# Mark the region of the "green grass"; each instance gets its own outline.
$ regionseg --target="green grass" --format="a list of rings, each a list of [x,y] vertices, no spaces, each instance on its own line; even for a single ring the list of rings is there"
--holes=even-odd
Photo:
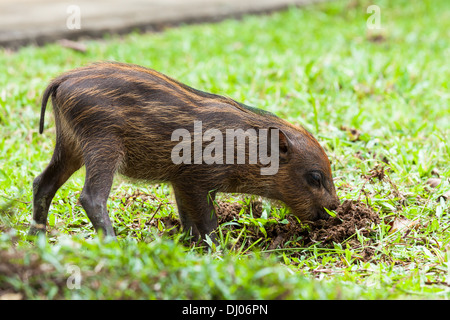
[[[0,272],[0,294],[18,292],[22,298],[66,298],[321,299],[391,299],[398,298],[431,299],[450,299],[450,226],[449,203],[438,197],[450,189],[450,109],[449,98],[450,14],[445,0],[433,1],[376,1],[381,9],[381,30],[368,30],[366,26],[368,1],[339,1],[276,13],[266,16],[248,16],[239,21],[229,20],[216,24],[184,26],[155,34],[134,33],[123,37],[109,36],[102,40],[86,42],[88,49],[84,55],[52,43],[40,48],[29,46],[14,52],[0,50],[0,211],[0,266],[7,264],[17,272]],[[286,210],[265,203],[265,218],[255,218],[248,212],[242,212],[237,228],[222,227],[221,246],[209,254],[189,245],[160,218],[176,216],[176,207],[168,185],[133,184],[120,177],[116,178],[108,205],[119,243],[100,243],[77,200],[84,181],[84,168],[75,174],[57,193],[50,211],[47,241],[30,244],[25,237],[31,217],[31,182],[45,167],[52,155],[55,132],[53,120],[48,111],[44,135],[38,135],[39,106],[42,93],[50,79],[66,70],[99,60],[113,60],[138,64],[156,69],[198,89],[229,96],[243,103],[268,110],[313,132],[325,148],[331,160],[339,198],[365,200],[384,219],[370,236],[357,236],[341,244],[303,246],[294,242],[283,248],[268,250],[265,231],[270,223],[286,223]],[[400,215],[418,222],[414,229],[390,233],[389,221]],[[69,265],[78,266],[84,278],[79,289],[68,289]],[[387,167],[388,180],[368,182],[364,177],[380,163]],[[437,171],[443,181],[437,188],[430,188],[424,183]],[[361,258],[364,248],[374,253],[369,260]],[[250,200],[232,196],[223,200],[233,202]],[[359,130],[360,136],[353,135],[341,127]]]

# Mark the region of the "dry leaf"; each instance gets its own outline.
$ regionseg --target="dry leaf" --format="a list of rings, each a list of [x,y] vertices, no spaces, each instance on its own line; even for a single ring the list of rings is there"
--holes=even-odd
[[[432,169],[431,174],[437,176],[439,179],[440,175],[439,170],[437,168],[433,168],[435,169]]]
[[[73,41],[66,39],[61,39],[58,43],[63,47],[67,48],[80,52],[85,53],[87,50],[87,48],[85,44],[79,42]]]
[[[345,131],[345,132],[349,133],[349,135],[351,139],[351,141],[355,141],[359,140],[360,134],[361,136],[361,131],[356,129],[347,127],[343,125],[340,128],[341,131]]]
[[[448,191],[438,197],[438,201],[441,201],[439,200],[441,197],[445,200],[446,200],[450,199],[450,191]]]
[[[398,216],[391,222],[389,224],[391,227],[390,231],[389,229],[389,234],[391,234],[397,231],[402,231],[404,232],[410,229],[415,228],[416,228],[419,222],[418,220],[410,220],[403,216]]]
[[[427,184],[433,188],[435,188],[441,183],[441,179],[439,178],[431,178],[427,180],[426,183]]]

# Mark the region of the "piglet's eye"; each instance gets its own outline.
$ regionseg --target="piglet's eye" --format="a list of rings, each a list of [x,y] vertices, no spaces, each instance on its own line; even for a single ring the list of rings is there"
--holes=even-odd
[[[321,185],[322,180],[322,176],[320,172],[315,171],[311,171],[313,172],[308,173],[307,178],[308,183],[313,186],[318,187],[322,186]]]

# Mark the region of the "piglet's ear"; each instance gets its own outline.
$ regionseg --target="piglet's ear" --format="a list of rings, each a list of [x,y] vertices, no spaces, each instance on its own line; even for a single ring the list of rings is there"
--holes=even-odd
[[[280,156],[283,157],[287,158],[288,154],[290,154],[291,148],[292,148],[292,144],[291,142],[285,133],[281,130],[279,130],[279,144]]]
[[[292,149],[292,143],[288,136],[287,136],[285,132],[278,128],[274,127],[270,127],[269,130],[269,136],[270,138],[268,140],[270,145],[270,142],[273,134],[277,134],[278,136],[278,148],[280,159],[286,160],[288,159]]]

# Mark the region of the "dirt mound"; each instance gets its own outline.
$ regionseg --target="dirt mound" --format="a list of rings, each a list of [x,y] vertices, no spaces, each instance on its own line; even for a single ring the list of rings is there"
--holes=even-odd
[[[378,214],[365,204],[357,201],[345,200],[336,211],[336,217],[332,217],[327,220],[319,220],[311,225],[310,239],[315,242],[320,241],[325,244],[334,242],[341,243],[356,233],[357,229],[361,235],[367,236],[372,231],[370,227],[372,223],[378,224],[381,220]]]
[[[242,209],[243,209],[243,205],[239,203],[234,203],[218,201],[218,205],[215,206],[217,217],[218,215],[218,220],[219,224],[232,221],[239,218],[239,215]]]
[[[342,243],[347,241],[351,238],[356,239],[350,243],[357,246],[356,229],[362,236],[367,236],[372,232],[371,225],[380,223],[381,219],[375,211],[364,203],[359,201],[345,200],[336,211],[336,216],[329,219],[306,223],[302,223],[294,216],[288,215],[282,220],[272,217],[265,219],[261,218],[263,210],[262,203],[258,200],[245,205],[241,202],[231,202],[218,201],[216,208],[219,224],[223,225],[228,222],[236,222],[227,224],[223,229],[224,232],[232,232],[236,240],[235,247],[246,249],[257,241],[262,242],[260,247],[270,250],[279,248],[304,247],[317,243],[323,247],[331,246],[335,243]],[[179,232],[181,228],[179,221],[175,216],[155,218],[150,225],[156,226],[159,219],[164,225],[169,234]],[[245,225],[246,230],[245,235],[239,238],[239,234]]]
[[[350,238],[355,236],[357,230],[362,235],[367,236],[372,232],[371,225],[380,223],[381,220],[378,214],[365,204],[358,201],[345,200],[336,211],[336,217],[331,217],[327,220],[320,220],[307,224],[303,224],[297,220],[295,216],[288,216],[282,221],[277,221],[274,219],[264,225],[266,235],[267,249],[271,250],[280,247],[290,246],[291,244],[295,246],[305,246],[319,242],[325,246],[343,242]],[[231,221],[242,221],[242,215],[248,214],[250,208],[237,203],[218,202],[217,212],[220,224]],[[251,208],[253,217],[261,217],[262,211],[262,206],[260,202],[253,202]],[[263,236],[257,226],[247,225],[248,233],[254,233],[254,239]],[[242,228],[234,225],[229,227],[232,229]]]

